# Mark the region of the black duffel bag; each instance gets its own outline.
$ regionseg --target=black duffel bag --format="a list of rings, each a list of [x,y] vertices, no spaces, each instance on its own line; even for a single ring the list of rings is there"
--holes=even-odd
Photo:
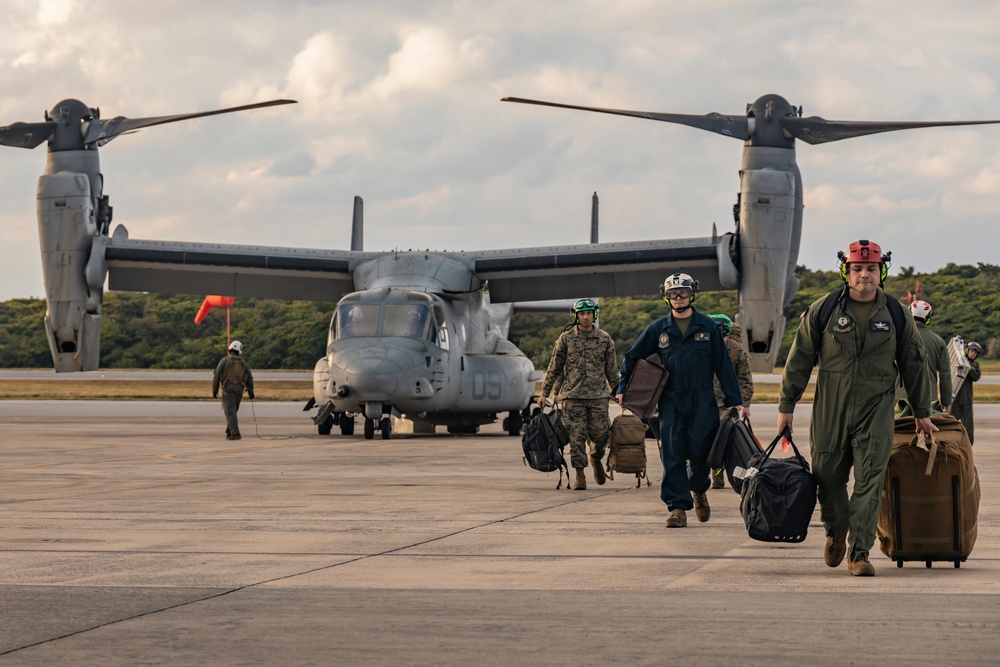
[[[559,481],[556,489],[561,488],[563,470],[566,470],[567,484],[569,489],[569,475],[567,463],[562,452],[563,446],[548,414],[539,411],[527,424],[522,435],[522,447],[524,463],[534,469],[543,472],[559,471]]]
[[[808,527],[817,502],[817,486],[808,464],[795,445],[787,429],[778,435],[765,450],[750,459],[741,491],[740,510],[751,538],[759,541],[796,543],[806,540]],[[788,458],[772,459],[771,454],[783,436],[788,440],[794,451],[794,456]]]
[[[731,486],[735,493],[740,494],[746,469],[752,457],[763,451],[754,435],[748,419],[742,419],[733,408],[722,421],[707,458],[707,466],[713,469],[721,468],[725,470]]]

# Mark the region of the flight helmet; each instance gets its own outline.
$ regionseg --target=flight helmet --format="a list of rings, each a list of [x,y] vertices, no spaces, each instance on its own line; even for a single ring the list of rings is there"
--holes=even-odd
[[[977,356],[983,356],[985,352],[984,348],[977,342],[971,341],[966,344],[966,353],[968,354],[969,351],[973,351],[977,353]]]
[[[243,344],[238,340],[233,340],[230,344],[228,348],[230,352],[234,351],[238,354],[242,354]]]
[[[724,336],[729,336],[731,333],[733,324],[731,319],[726,314],[712,314],[708,316],[717,323]]]
[[[599,310],[599,305],[593,300],[589,298],[584,298],[576,301],[569,311],[575,315],[584,311],[594,311],[596,317],[597,313]]]
[[[915,300],[909,306],[910,312],[915,319],[919,319],[925,322],[925,323],[929,321],[934,312],[932,307],[928,302],[920,300]]]
[[[879,245],[866,239],[861,239],[850,244],[846,254],[843,250],[838,252],[838,258],[840,262],[840,271],[845,284],[848,280],[848,265],[852,263],[880,263],[880,288],[883,285],[891,259],[891,251],[883,252]]]
[[[690,275],[683,273],[674,273],[666,278],[663,284],[660,288],[660,295],[663,300],[669,304],[671,296],[677,296],[682,290],[686,290],[691,303],[693,303],[699,290],[699,282],[693,279]]]

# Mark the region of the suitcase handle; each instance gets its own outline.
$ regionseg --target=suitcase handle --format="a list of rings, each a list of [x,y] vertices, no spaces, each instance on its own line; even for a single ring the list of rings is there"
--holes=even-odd
[[[926,448],[928,452],[928,461],[923,475],[928,476],[932,475],[938,452],[939,446],[939,442],[932,434],[917,433],[910,441],[909,446],[922,446]]]

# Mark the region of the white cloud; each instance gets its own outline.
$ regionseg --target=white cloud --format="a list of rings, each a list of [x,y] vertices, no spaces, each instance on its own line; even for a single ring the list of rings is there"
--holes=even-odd
[[[83,20],[89,6],[80,2],[8,2],[0,51],[0,125],[41,119],[41,112],[65,97],[77,97],[111,115],[162,115],[289,97],[300,104],[143,130],[104,147],[101,158],[116,221],[127,225],[133,237],[302,246],[345,247],[353,194],[365,196],[370,248],[388,235],[391,245],[481,248],[587,239],[591,192],[601,196],[602,240],[708,235],[712,222],[727,230],[738,184],[741,145],[737,141],[669,124],[580,112],[499,103],[504,95],[650,111],[741,114],[745,104],[766,93],[779,93],[811,115],[844,120],[988,119],[1000,115],[1000,5],[994,2],[937,3],[930,0],[829,3],[668,3],[652,0],[481,3],[467,0],[362,2],[174,2],[164,5],[107,0],[97,20]],[[914,235],[949,219],[982,238],[990,237],[1000,202],[1000,125],[894,133],[818,146],[798,145],[806,205],[801,263],[830,269],[833,252],[851,238],[880,233],[908,264],[927,271],[949,262],[995,261],[984,244],[920,243]],[[0,298],[41,293],[33,191],[45,163],[42,150],[0,149],[3,243],[0,248]]]

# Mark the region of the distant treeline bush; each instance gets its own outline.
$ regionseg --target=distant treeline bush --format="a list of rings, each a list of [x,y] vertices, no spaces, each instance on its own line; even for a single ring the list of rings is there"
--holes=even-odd
[[[192,322],[204,297],[110,292],[105,295],[101,347],[102,368],[202,368],[214,366],[226,349],[226,309],[214,309],[200,326]],[[1000,354],[1000,267],[987,264],[949,265],[932,274],[918,274],[908,267],[891,271],[884,289],[899,299],[911,294],[929,301],[936,310],[930,327],[946,339],[955,335],[982,343],[992,359]],[[329,322],[335,303],[238,299],[231,310],[232,336],[243,341],[253,369],[311,369],[325,350]],[[52,365],[44,330],[45,302],[39,299],[15,299],[0,303],[0,368],[46,368]],[[601,300],[600,325],[614,337],[620,357],[649,323],[667,314],[669,308],[654,293],[647,297],[607,298]],[[541,370],[547,366],[555,339],[572,319],[572,315],[517,313],[511,322],[510,337]],[[777,364],[783,364],[797,327],[799,314],[812,302],[843,283],[836,271],[819,272],[800,267],[795,272],[802,285],[785,312],[787,323]],[[735,314],[739,305],[735,290],[700,294],[695,304],[700,312]]]

